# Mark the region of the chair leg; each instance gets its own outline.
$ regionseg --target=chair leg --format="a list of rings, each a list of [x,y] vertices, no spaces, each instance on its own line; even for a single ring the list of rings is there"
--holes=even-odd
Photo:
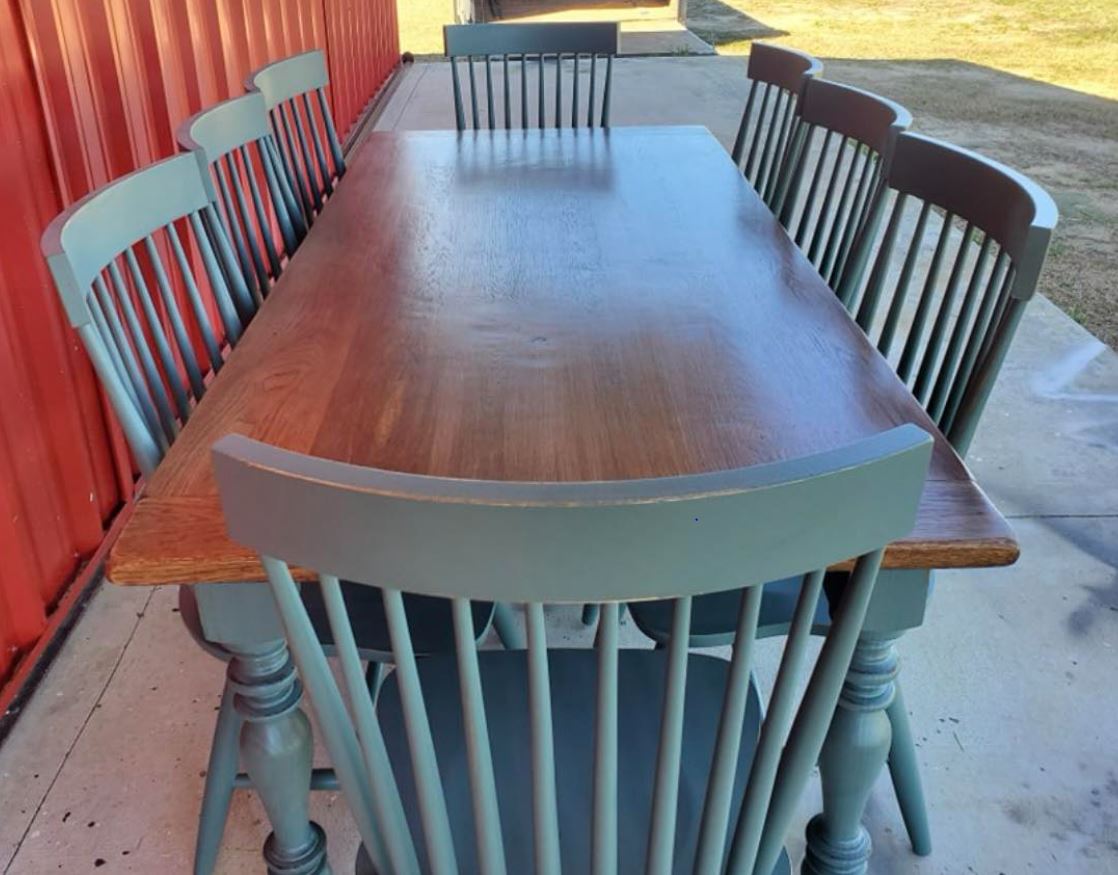
[[[895,691],[893,701],[885,711],[892,728],[892,739],[888,759],[888,766],[900,810],[915,854],[922,856],[930,855],[932,849],[927,810],[909,719],[899,681],[894,681]]]
[[[510,650],[518,650],[526,647],[523,633],[516,619],[512,608],[507,604],[497,602],[494,607],[493,625],[505,649]]]
[[[242,719],[235,709],[233,691],[226,681],[215,727],[204,787],[195,848],[194,875],[211,875],[215,867],[228,814],[239,762],[238,742]]]
[[[371,700],[375,703],[379,694],[379,690],[387,674],[387,665],[382,662],[371,660],[367,664],[365,676],[366,684]]]

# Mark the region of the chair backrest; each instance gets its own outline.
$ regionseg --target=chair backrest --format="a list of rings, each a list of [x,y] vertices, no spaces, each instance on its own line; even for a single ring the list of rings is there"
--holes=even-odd
[[[886,544],[910,531],[933,444],[928,434],[909,424],[828,454],[752,468],[665,479],[584,483],[524,483],[454,480],[375,470],[294,454],[233,434],[214,445],[215,472],[231,537],[261,554],[298,668],[367,849],[380,872],[418,873],[417,842],[408,827],[375,708],[367,692],[340,590],[339,578],[382,586],[399,679],[430,872],[455,871],[455,851],[401,592],[447,597],[453,602],[479,871],[502,872],[506,844],[534,842],[537,871],[558,872],[560,856],[544,603],[603,603],[595,717],[593,799],[586,802],[595,864],[570,871],[616,872],[618,825],[617,604],[664,596],[676,599],[674,631],[668,654],[662,720],[647,838],[648,872],[672,872],[692,595],[747,586],[703,808],[696,871],[718,872],[728,843],[732,871],[771,872],[830,723]],[[470,608],[471,600],[525,602],[535,836],[503,835]],[[751,659],[763,582],[806,572],[804,591],[742,795],[734,791]],[[825,567],[850,557],[859,557],[798,709],[795,700]],[[290,565],[318,572],[353,713],[345,705],[298,595]]]
[[[262,92],[289,185],[295,191],[303,214],[304,224],[309,227],[345,171],[345,161],[325,92],[329,80],[324,52],[312,50],[271,63],[248,75],[245,82],[246,90]],[[313,106],[310,96],[313,92],[315,99]]]
[[[781,167],[773,208],[790,234],[832,288],[836,287],[859,227],[863,224],[897,135],[912,124],[911,114],[897,103],[859,89],[816,78],[807,80],[797,108],[795,127]]]
[[[70,322],[77,331],[112,404],[142,472],[149,476],[204,391],[206,375],[220,368],[223,360],[222,336],[211,321],[211,308],[216,310],[227,343],[235,343],[255,307],[193,155],[181,154],[131,173],[88,195],[57,216],[43,233],[41,247]],[[187,246],[192,236],[203,271],[196,274]],[[188,323],[181,308],[184,298],[192,320]],[[200,362],[195,341],[206,356]]]
[[[613,60],[618,51],[619,27],[616,22],[588,22],[580,23],[478,24],[444,26],[445,51],[450,61],[457,129],[554,127],[609,126]],[[469,122],[467,118],[460,66],[464,57],[469,89]],[[484,64],[484,88],[478,85],[477,64]],[[569,86],[565,96],[563,78],[569,75]],[[604,78],[599,85],[599,66],[604,66]]]
[[[822,63],[810,55],[794,50],[754,41],[751,46],[747,70],[750,87],[731,155],[755,190],[771,205],[776,192],[779,170],[794,124],[796,106],[806,82],[822,73]]]
[[[283,257],[292,255],[306,232],[301,208],[289,184],[270,125],[263,94],[252,92],[209,107],[187,120],[178,128],[177,139],[180,146],[196,155],[212,201],[224,223],[227,234],[234,244],[245,282],[263,299],[282,271]]]
[[[1022,174],[970,151],[908,131],[899,135],[879,190],[839,284],[838,295],[881,352],[894,363],[898,373],[961,455],[965,454],[1028,300],[1033,296],[1059,212],[1049,194]]]

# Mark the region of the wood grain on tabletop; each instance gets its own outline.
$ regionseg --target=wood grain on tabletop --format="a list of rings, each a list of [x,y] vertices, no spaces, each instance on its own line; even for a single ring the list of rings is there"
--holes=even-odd
[[[208,450],[221,435],[234,431],[296,451],[369,466],[442,476],[536,481],[657,477],[751,465],[826,450],[908,421],[933,432],[937,441],[916,531],[889,549],[887,566],[942,567],[1008,564],[1017,556],[1012,533],[934,426],[736,170],[717,141],[702,128],[616,128],[611,131],[372,134],[360,148],[336,194],[146,489],[110,560],[110,578],[121,584],[262,579],[257,561],[225,537]]]

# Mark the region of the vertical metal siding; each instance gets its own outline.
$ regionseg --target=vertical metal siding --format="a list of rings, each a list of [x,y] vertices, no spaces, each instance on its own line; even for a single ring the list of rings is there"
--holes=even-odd
[[[325,17],[332,95],[332,107],[338,126],[338,133],[344,140],[366,105],[399,59],[397,7],[395,2],[362,2],[358,0],[325,0]]]
[[[345,136],[399,59],[395,0],[0,0],[0,198],[5,214],[0,249],[0,682],[46,627],[51,608],[83,562],[97,548],[114,514],[131,495],[133,472],[125,446],[76,339],[63,318],[37,245],[42,228],[66,205],[113,178],[176,151],[172,134],[178,122],[205,106],[242,92],[245,74],[266,62],[312,48],[325,48],[333,82],[330,95],[340,135]]]

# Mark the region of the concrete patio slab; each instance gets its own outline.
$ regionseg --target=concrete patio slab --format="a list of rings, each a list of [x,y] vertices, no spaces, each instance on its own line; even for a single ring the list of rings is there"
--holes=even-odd
[[[940,573],[925,626],[902,639],[903,677],[931,812],[934,853],[923,861],[913,857],[897,821],[889,782],[879,780],[868,816],[876,850],[872,871],[896,873],[983,873],[1060,872],[1098,875],[1118,869],[1118,766],[1112,753],[1118,722],[1112,679],[1118,636],[1118,518],[1021,518],[1014,523],[1023,548],[1020,562],[1010,569]]]
[[[136,591],[108,598],[98,595],[87,608],[79,626],[73,631],[51,668],[50,678],[31,700],[0,750],[0,871],[6,871],[45,798],[54,788],[60,774],[105,689],[114,676],[126,648],[142,618],[153,593]]]
[[[1114,514],[1118,509],[1118,355],[1040,295],[1030,305],[1012,347],[967,460],[973,472],[1003,513],[1014,515]]]
[[[671,21],[642,20],[622,23],[619,44],[619,54],[626,56],[697,55],[715,55],[715,49],[693,32],[677,22]]]
[[[190,871],[194,834],[214,720],[222,688],[224,665],[200,651],[179,620],[176,589],[171,587],[137,593],[151,598],[109,687],[91,709],[60,773],[38,808],[6,873],[84,872],[175,873]],[[265,812],[253,793],[236,793],[217,872],[257,872],[261,870],[260,849],[268,830]],[[313,796],[313,817],[329,830],[335,860],[353,865],[358,841],[338,793],[320,793]],[[102,633],[110,634],[110,609],[130,604],[129,589],[105,585],[80,627],[83,637],[69,645],[73,658],[86,657]],[[35,700],[49,702],[55,685],[80,672],[58,662]],[[9,758],[34,756],[33,740],[13,741],[0,750],[0,772],[6,771]],[[21,725],[30,729],[47,725],[29,716]]]

